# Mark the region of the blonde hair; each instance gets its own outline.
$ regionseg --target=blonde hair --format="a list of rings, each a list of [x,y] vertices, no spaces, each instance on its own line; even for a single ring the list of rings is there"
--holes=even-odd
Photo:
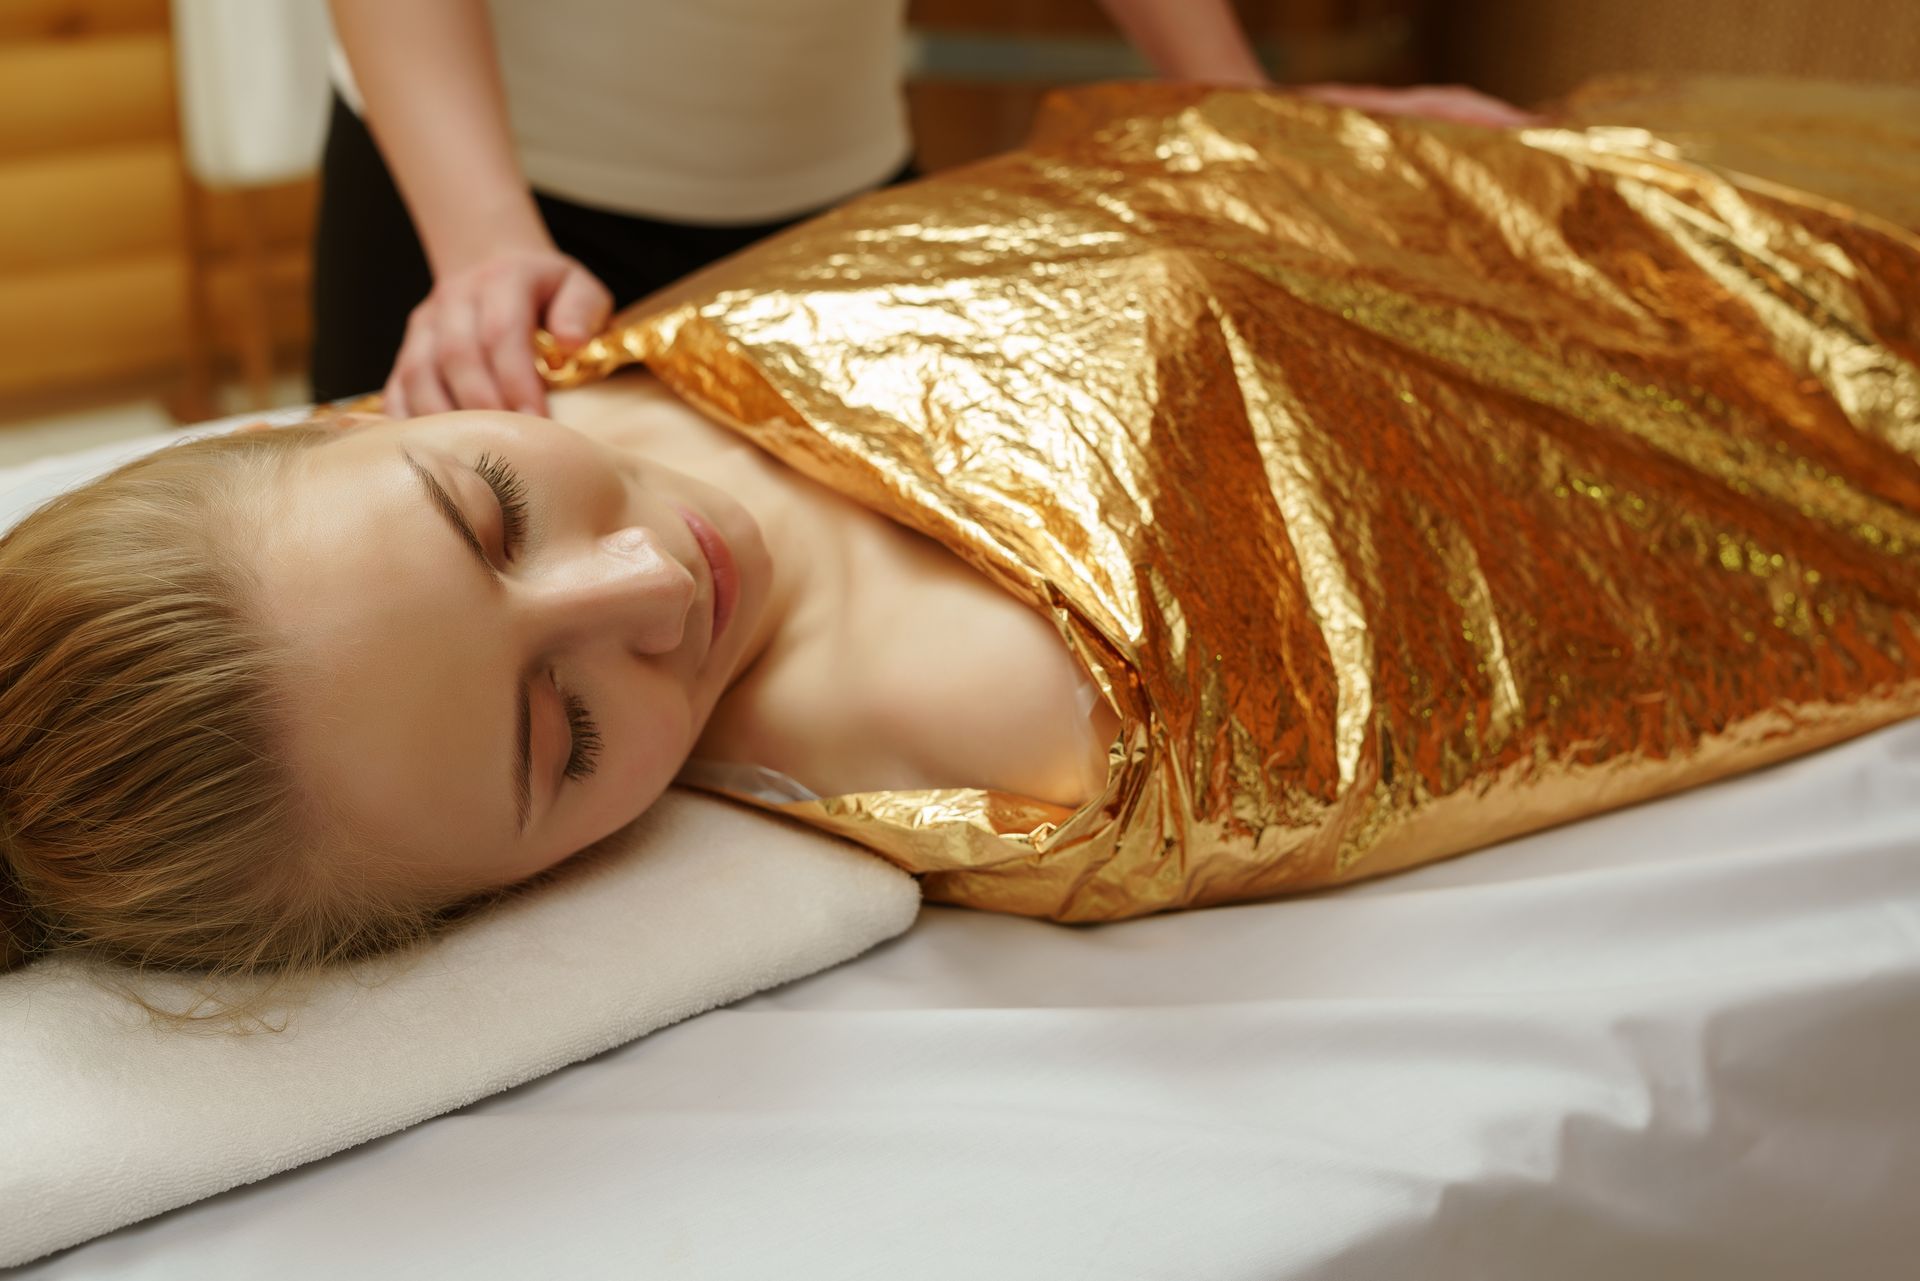
[[[250,612],[254,579],[239,550],[264,513],[267,482],[299,452],[336,435],[325,426],[305,425],[207,438],[163,449],[45,505],[0,540],[0,972],[55,950],[82,949],[141,967],[198,969],[219,976],[301,971],[403,945],[430,933],[446,913],[385,898],[323,854],[343,834],[303,789],[282,747],[291,654]]]

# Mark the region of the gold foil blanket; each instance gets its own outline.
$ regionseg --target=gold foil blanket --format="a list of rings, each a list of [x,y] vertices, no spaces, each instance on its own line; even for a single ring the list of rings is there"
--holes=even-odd
[[[1392,871],[1810,750],[1920,709],[1920,242],[1890,219],[1709,167],[1638,125],[1501,131],[1370,116],[1280,94],[1113,85],[1056,99],[1027,149],[863,199],[736,258],[596,342],[560,379],[586,380],[632,360],[793,466],[938,539],[1003,586],[1049,611],[1123,718],[1104,794],[1074,813],[991,791],[879,792],[783,806],[788,813],[860,840],[920,874],[929,898],[1068,920],[1096,920],[1315,888]]]

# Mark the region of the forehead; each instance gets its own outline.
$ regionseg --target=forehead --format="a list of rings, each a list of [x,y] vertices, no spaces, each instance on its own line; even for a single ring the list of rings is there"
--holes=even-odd
[[[436,850],[458,848],[478,855],[513,838],[514,822],[509,779],[515,670],[499,626],[490,626],[489,581],[425,496],[393,433],[372,430],[347,434],[298,456],[278,480],[256,549],[265,621],[294,654],[298,669],[290,693],[290,745],[296,768],[351,826],[378,847],[425,860]]]

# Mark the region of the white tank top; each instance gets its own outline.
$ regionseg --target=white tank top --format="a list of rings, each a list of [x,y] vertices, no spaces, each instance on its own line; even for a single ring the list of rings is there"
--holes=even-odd
[[[767,221],[825,206],[884,179],[904,163],[911,149],[901,85],[905,0],[489,0],[513,133],[523,171],[535,189],[590,206],[674,221],[725,225]],[[337,42],[333,50],[334,83],[357,112],[362,102]]]

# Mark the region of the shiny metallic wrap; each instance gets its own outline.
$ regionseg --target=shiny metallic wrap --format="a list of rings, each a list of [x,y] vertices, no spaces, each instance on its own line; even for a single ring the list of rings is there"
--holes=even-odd
[[[1555,120],[1568,125],[1642,129],[1656,135],[1669,154],[1716,168],[1743,185],[1773,184],[1828,199],[1913,230],[1920,229],[1920,86],[1808,81],[1771,77],[1642,75],[1608,76],[1586,84],[1549,109]]]
[[[1315,888],[1394,871],[1805,752],[1920,710],[1920,240],[1890,223],[1775,184],[1736,182],[1641,128],[1539,128],[1517,133],[1370,116],[1280,94],[1112,85],[1055,99],[1029,148],[850,204],[713,269],[589,348],[555,377],[579,382],[633,361],[797,469],[940,541],[1005,588],[1047,610],[1122,717],[1104,793],[1076,812],[987,791],[877,792],[780,807],[864,843],[918,873],[932,899],[1083,922]]]

